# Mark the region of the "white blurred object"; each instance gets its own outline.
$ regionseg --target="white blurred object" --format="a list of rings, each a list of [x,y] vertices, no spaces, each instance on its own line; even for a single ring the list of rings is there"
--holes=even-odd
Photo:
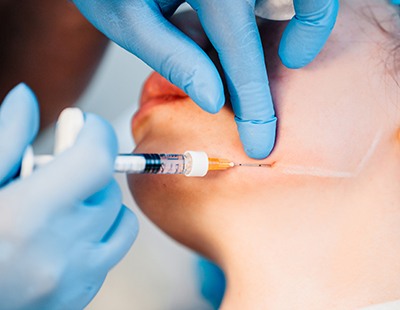
[[[256,15],[263,18],[271,20],[290,20],[295,14],[293,0],[257,0],[255,10]]]
[[[400,308],[400,301],[394,301],[390,302],[381,304],[374,305],[364,308],[365,307],[358,309],[361,310],[399,310]]]
[[[58,155],[67,149],[73,146],[77,138],[79,133],[83,127],[85,122],[84,115],[82,111],[78,108],[67,108],[62,111],[60,115],[56,124],[55,134],[54,151],[54,155]]]

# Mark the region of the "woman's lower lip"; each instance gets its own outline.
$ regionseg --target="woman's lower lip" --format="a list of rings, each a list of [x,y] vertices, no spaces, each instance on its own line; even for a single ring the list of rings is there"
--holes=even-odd
[[[165,98],[166,101],[169,101],[171,96],[173,99],[179,97],[187,97],[187,94],[182,91],[181,89],[174,85],[166,79],[159,74],[155,72],[153,72],[146,81],[143,87],[143,91],[142,92],[140,102],[140,106],[142,107],[148,104],[148,102],[156,98],[161,98],[159,97]]]
[[[133,117],[132,122],[132,128],[139,126],[153,108],[156,106],[179,102],[181,99],[188,98],[188,95],[183,91],[156,72],[153,72],[147,79],[143,86],[143,90],[141,96],[139,105],[139,109]]]
[[[137,128],[140,128],[147,117],[151,112],[154,108],[156,108],[160,106],[163,106],[175,104],[179,104],[180,101],[185,99],[187,99],[179,96],[173,96],[170,95],[166,96],[161,96],[152,98],[148,98],[148,99],[144,104],[143,102],[141,106],[139,109],[134,115],[132,119],[131,125],[132,131]]]
[[[132,120],[132,128],[140,126],[143,121],[152,109],[157,106],[162,105],[179,102],[180,100],[188,97],[183,91],[174,85],[157,73],[153,72],[148,78],[144,84],[143,89],[140,100],[139,109],[134,116]]]

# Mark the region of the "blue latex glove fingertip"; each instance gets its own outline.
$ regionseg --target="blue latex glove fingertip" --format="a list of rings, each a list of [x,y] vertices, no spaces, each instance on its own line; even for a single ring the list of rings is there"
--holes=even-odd
[[[320,3],[317,1],[311,6],[315,6],[314,12],[310,12],[310,8],[307,9],[306,1],[301,5],[296,8],[296,15],[289,23],[283,34],[279,48],[279,55],[284,65],[291,69],[298,69],[304,67],[314,60],[323,48],[329,37],[334,27],[338,15],[339,7],[339,0],[331,0],[321,7]]]
[[[223,106],[225,102],[225,100],[222,83],[219,81],[215,81],[215,83],[200,83],[196,81],[198,83],[194,83],[194,81],[185,87],[184,90],[192,99],[196,103],[204,110],[209,113],[215,114],[219,112]],[[200,80],[200,77],[197,78]]]
[[[266,123],[256,123],[249,121],[243,121],[236,118],[236,120],[241,140],[243,144],[246,154],[250,157],[256,159],[264,159],[269,156],[272,151],[274,147],[276,135],[277,118],[275,116],[272,120]]]
[[[3,104],[1,108],[1,117],[4,122],[11,120],[16,112],[16,111],[20,110],[21,113],[28,111],[28,110],[34,114],[36,114],[31,117],[36,121],[33,122],[36,133],[39,126],[39,121],[34,119],[38,117],[38,106],[36,97],[32,90],[24,83],[21,83],[16,86],[9,92],[4,100]]]
[[[10,91],[1,105],[0,112],[0,147],[1,151],[0,174],[0,182],[2,185],[9,180],[15,174],[19,167],[22,155],[27,146],[33,141],[38,131],[39,125],[39,115],[38,104],[35,96],[30,88],[25,84],[21,83]]]
[[[197,271],[199,286],[202,295],[210,304],[214,309],[219,309],[223,298],[226,287],[226,282],[225,277],[223,272],[217,265],[210,261],[204,258],[200,257],[197,261]]]

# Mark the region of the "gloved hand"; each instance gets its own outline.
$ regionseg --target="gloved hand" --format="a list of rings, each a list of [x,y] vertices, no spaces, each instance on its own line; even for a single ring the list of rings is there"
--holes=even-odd
[[[0,309],[81,309],[87,305],[100,288],[108,272],[127,252],[137,235],[138,225],[136,218],[132,212],[121,204],[121,196],[119,188],[113,178],[113,169],[117,148],[116,138],[110,126],[103,120],[93,115],[87,115],[85,125],[79,135],[75,145],[61,154],[52,162],[36,171],[28,178],[10,181],[10,177],[16,173],[25,148],[31,143],[38,129],[38,107],[34,94],[22,83],[9,93],[0,109],[0,180],[3,185],[0,191]]]
[[[182,89],[201,107],[208,112],[215,113],[220,110],[224,103],[224,95],[222,83],[217,71],[213,64],[203,51],[191,40],[170,24],[167,19],[184,0],[73,0],[82,13],[101,31],[112,40],[124,48],[136,55],[161,74]],[[254,12],[255,0],[186,0],[197,12],[201,22],[210,40],[218,52],[227,80],[241,140],[248,156],[260,159],[269,155],[275,145],[276,119],[267,77],[262,49]],[[291,21],[282,39],[280,54],[283,61],[287,66],[294,68],[304,66],[318,54],[325,43],[335,23],[339,4],[339,0],[295,0],[296,17]]]

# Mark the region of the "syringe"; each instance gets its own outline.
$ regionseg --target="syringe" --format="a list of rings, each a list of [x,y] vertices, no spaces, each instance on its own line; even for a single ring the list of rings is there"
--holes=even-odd
[[[204,152],[187,151],[183,154],[121,154],[117,156],[114,169],[116,173],[137,174],[182,174],[189,177],[202,177],[206,175],[208,171],[222,171],[236,166],[236,164],[228,159],[216,158],[211,158]],[[33,151],[28,149],[24,157],[21,170],[21,176],[27,176],[34,170],[52,161],[55,157],[51,155],[44,155],[34,156]]]
[[[209,158],[205,152],[188,151],[183,154],[121,154],[117,157],[115,165],[115,172],[119,173],[136,174],[182,174],[191,177],[202,177],[206,175],[208,171],[226,170],[235,166],[235,164],[230,160],[218,158]]]

